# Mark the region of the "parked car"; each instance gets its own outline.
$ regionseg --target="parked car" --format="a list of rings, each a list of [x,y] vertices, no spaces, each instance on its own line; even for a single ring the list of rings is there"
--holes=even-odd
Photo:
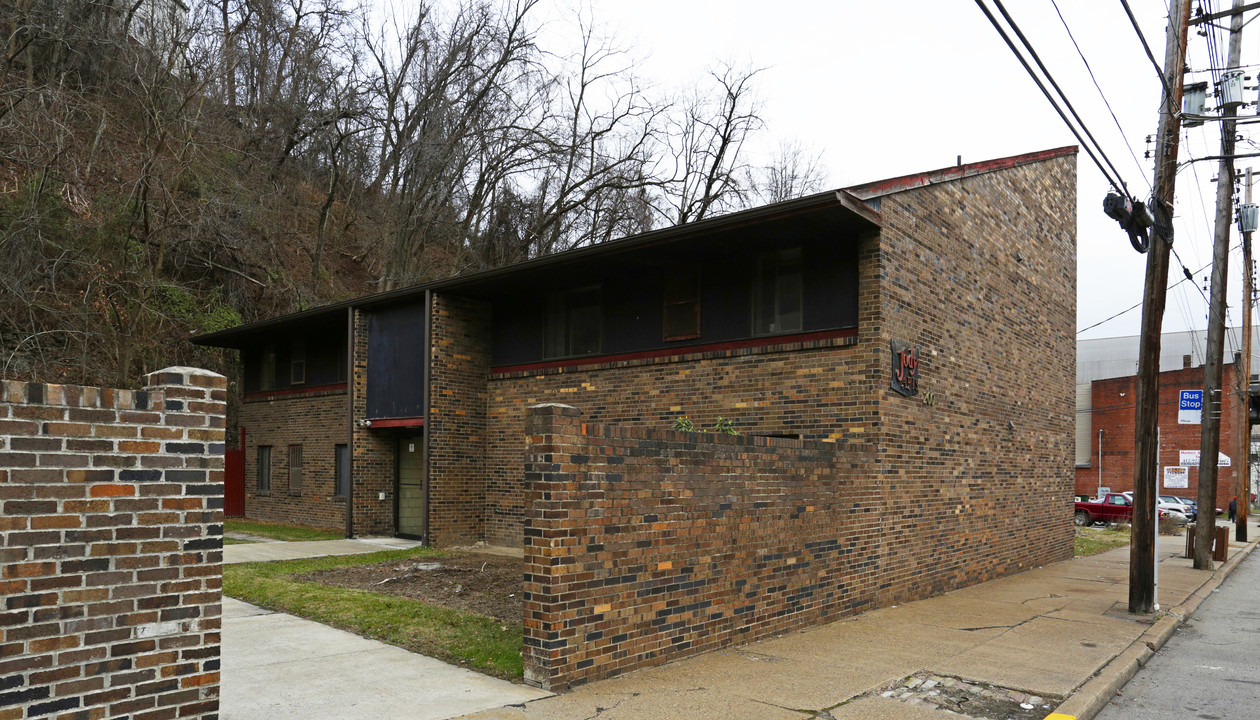
[[[1189,521],[1193,522],[1197,516],[1197,506],[1192,503],[1186,503],[1180,498],[1174,496],[1164,495],[1160,495],[1158,507],[1178,512],[1184,515]]]
[[[1100,499],[1091,501],[1075,501],[1074,522],[1077,526],[1089,526],[1096,522],[1113,523],[1126,523],[1132,521],[1133,502],[1130,493],[1108,493]],[[1157,507],[1158,517],[1172,517],[1180,522],[1186,522],[1186,516],[1179,512]]]
[[[1160,517],[1170,517],[1180,524],[1185,524],[1190,521],[1186,506],[1182,503],[1178,502],[1170,496],[1157,496],[1157,501],[1156,505],[1159,512]],[[1132,501],[1133,491],[1127,491],[1122,493]]]

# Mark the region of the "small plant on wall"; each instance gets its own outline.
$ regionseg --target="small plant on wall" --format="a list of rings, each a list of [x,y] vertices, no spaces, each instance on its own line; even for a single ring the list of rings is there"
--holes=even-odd
[[[686,416],[679,416],[674,419],[672,423],[672,430],[692,432],[697,431],[701,432],[711,432],[708,428],[697,428],[692,420]],[[733,421],[725,417],[719,416],[712,426],[712,432],[731,435],[739,435],[733,425]]]

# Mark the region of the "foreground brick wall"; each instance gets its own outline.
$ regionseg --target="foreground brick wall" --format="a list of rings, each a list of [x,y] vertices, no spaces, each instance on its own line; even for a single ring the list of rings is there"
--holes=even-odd
[[[132,391],[0,381],[0,597],[0,718],[216,718],[218,710],[225,378],[199,369],[171,368],[148,375],[146,390]]]
[[[246,398],[240,414],[240,425],[246,429],[245,465],[246,517],[256,520],[301,524],[339,531],[345,528],[345,498],[335,496],[335,444],[347,444],[347,393],[344,388],[306,393],[287,393],[268,396],[260,394]],[[258,446],[272,446],[271,489],[269,493],[258,493]],[[303,449],[302,487],[297,493],[290,491],[289,445],[301,445]]]
[[[527,681],[555,690],[737,642],[744,642],[870,608],[879,588],[880,496],[869,447],[796,440],[739,437],[584,424],[577,408],[546,404],[530,410],[526,467],[528,527],[525,542],[525,671]]]
[[[875,284],[880,293],[878,321],[863,326],[863,340],[879,353],[877,394],[879,471],[886,494],[884,522],[887,536],[907,539],[884,544],[881,605],[919,598],[1071,557],[1075,411],[1075,155],[1065,156],[885,196],[879,202],[883,220]],[[890,390],[892,340],[919,347],[919,397],[904,397]]]
[[[1099,484],[1097,446],[1099,429],[1103,430],[1102,486],[1109,486],[1114,493],[1133,490],[1136,378],[1129,376],[1095,381],[1091,387],[1093,405],[1091,467],[1076,469],[1076,493],[1094,495]],[[1158,410],[1160,434],[1158,493],[1197,498],[1199,469],[1193,466],[1187,471],[1189,488],[1165,488],[1162,467],[1179,465],[1181,450],[1200,451],[1202,424],[1178,424],[1179,391],[1203,389],[1203,367],[1161,373]],[[1238,387],[1239,377],[1237,365],[1225,365],[1223,369],[1220,451],[1231,458],[1231,467],[1218,467],[1216,506],[1224,509],[1236,494]]]

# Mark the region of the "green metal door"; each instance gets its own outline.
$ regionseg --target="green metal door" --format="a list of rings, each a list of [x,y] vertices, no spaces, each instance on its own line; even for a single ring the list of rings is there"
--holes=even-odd
[[[398,455],[397,526],[397,535],[418,538],[424,537],[427,529],[425,513],[425,505],[427,486],[425,474],[424,445],[422,436],[406,436],[399,439]]]

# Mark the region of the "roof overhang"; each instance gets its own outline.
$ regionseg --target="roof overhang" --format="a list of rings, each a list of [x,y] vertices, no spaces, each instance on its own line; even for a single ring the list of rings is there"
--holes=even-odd
[[[365,296],[352,300],[193,337],[193,344],[219,347],[240,348],[250,345],[282,328],[292,329],[307,325],[313,328],[340,322],[343,329],[348,310],[352,308],[368,309],[423,297],[424,291],[483,293],[517,278],[530,276],[542,270],[611,259],[655,247],[678,246],[693,241],[760,225],[829,213],[855,236],[877,232],[882,224],[881,214],[846,190],[832,190],[792,200],[644,233],[605,243],[587,246],[503,267]]]

